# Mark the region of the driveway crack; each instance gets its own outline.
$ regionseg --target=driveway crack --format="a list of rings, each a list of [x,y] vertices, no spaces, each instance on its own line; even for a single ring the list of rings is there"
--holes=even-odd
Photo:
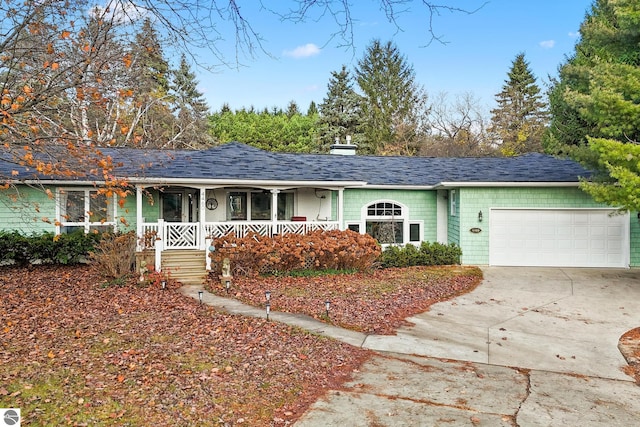
[[[529,397],[531,393],[531,370],[522,368],[517,368],[517,371],[522,374],[525,378],[526,382],[525,392],[523,397],[514,415],[514,423],[515,427],[519,427],[518,420],[518,416],[521,409],[523,405]]]

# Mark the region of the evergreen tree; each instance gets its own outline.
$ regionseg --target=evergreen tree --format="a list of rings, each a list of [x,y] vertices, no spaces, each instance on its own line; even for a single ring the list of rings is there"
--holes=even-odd
[[[300,112],[297,103],[293,100],[291,101],[290,101],[287,107],[286,113],[287,117],[291,118],[295,115],[300,114]]]
[[[315,102],[313,101],[311,101],[307,110],[307,116],[314,116],[318,114],[319,114],[317,106]]]
[[[208,133],[208,124],[207,117],[209,110],[208,106],[202,94],[197,88],[197,80],[188,63],[184,54],[183,54],[180,61],[180,66],[174,73],[172,85],[172,93],[176,111],[177,119],[177,134],[173,139],[173,147],[178,148],[196,148],[208,145],[212,143],[212,139]]]
[[[552,122],[544,142],[550,151],[569,154],[597,172],[592,183],[584,182],[582,187],[598,201],[633,210],[640,210],[640,152],[637,145],[640,141],[640,5],[637,0],[596,0],[580,28],[581,39],[576,46],[576,52],[560,69],[559,77],[552,87],[550,95]]]
[[[549,151],[569,154],[580,160],[593,164],[597,162],[594,153],[587,149],[587,137],[606,138],[624,142],[640,140],[640,11],[640,4],[634,0],[596,0],[580,28],[581,40],[576,44],[575,53],[559,70],[559,76],[551,88],[550,97],[551,126],[545,137],[545,145]]]
[[[496,95],[497,107],[491,111],[492,117],[491,131],[495,134],[500,144],[500,151],[505,155],[516,155],[528,152],[542,152],[542,136],[544,132],[546,117],[545,104],[542,100],[542,96],[535,77],[531,71],[523,53],[519,53],[514,60],[508,74],[508,78],[502,88],[501,92]]]
[[[159,36],[151,21],[147,18],[143,23],[141,30],[135,36],[135,42],[131,47],[132,56],[131,71],[136,80],[135,88],[137,109],[136,113],[138,126],[136,133],[141,136],[137,145],[145,147],[167,147],[172,145],[175,121],[172,112],[170,91],[170,68],[168,62],[165,58]]]
[[[367,48],[355,71],[357,82],[363,96],[362,106],[363,128],[365,143],[360,150],[374,154],[411,154],[416,148],[411,146],[420,138],[421,122],[426,115],[426,93],[416,82],[413,68],[399,51],[396,45],[389,41],[384,44],[375,39]]]
[[[349,135],[352,139],[352,143],[357,144],[362,143],[363,138],[358,129],[361,123],[360,98],[353,88],[353,78],[344,64],[340,71],[333,71],[327,87],[327,94],[319,108],[320,115],[318,119],[318,151],[327,153],[331,144],[335,143],[336,138],[343,140]]]

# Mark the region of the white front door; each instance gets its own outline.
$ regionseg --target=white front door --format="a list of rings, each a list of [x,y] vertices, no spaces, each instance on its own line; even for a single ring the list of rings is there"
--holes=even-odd
[[[511,266],[595,267],[629,267],[629,214],[617,214],[615,209],[491,209],[490,214],[489,260],[490,265]]]

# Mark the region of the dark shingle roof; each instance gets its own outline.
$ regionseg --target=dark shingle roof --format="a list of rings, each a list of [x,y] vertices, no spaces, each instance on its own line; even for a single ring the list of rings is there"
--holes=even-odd
[[[590,173],[574,161],[533,153],[516,157],[500,158],[491,157],[475,158],[391,157],[371,156],[344,156],[324,154],[300,154],[267,152],[241,143],[231,143],[200,151],[182,150],[157,150],[122,148],[106,148],[101,151],[113,158],[115,163],[122,162],[116,171],[116,175],[157,181],[186,179],[195,180],[302,181],[361,181],[373,186],[431,186],[443,183],[494,183],[517,182],[522,183],[577,182],[580,177],[589,177]],[[0,176],[9,176],[16,167],[0,160]],[[27,179],[33,176],[33,172],[22,168],[16,179]]]

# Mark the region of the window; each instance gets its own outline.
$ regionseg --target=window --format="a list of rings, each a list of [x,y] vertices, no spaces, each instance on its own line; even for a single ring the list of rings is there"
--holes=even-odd
[[[402,206],[392,202],[384,201],[380,201],[367,206],[366,211],[365,232],[375,238],[380,244],[404,244],[404,215]]]
[[[228,193],[227,214],[227,220],[235,220],[270,221],[271,219],[273,192],[260,190],[262,191],[237,191]],[[290,220],[294,213],[294,194],[291,192],[280,192],[277,196],[277,220]]]
[[[450,215],[452,216],[456,216],[457,214],[457,194],[456,190],[450,190]]]
[[[349,223],[351,224],[347,224],[347,228],[352,231],[358,232],[359,234],[360,230],[360,224],[356,223]]]
[[[228,194],[227,213],[227,220],[247,220],[247,192],[232,192]]]
[[[422,240],[421,223],[410,223],[409,226],[409,241],[412,242],[419,242]]]
[[[366,233],[372,236],[381,244],[400,244],[404,243],[403,232],[403,225],[402,221],[366,221]]]
[[[77,230],[83,230],[84,232],[95,231],[107,231],[112,229],[115,225],[114,219],[115,215],[114,211],[115,203],[109,201],[106,195],[100,193],[96,190],[89,190],[75,189],[71,190],[59,189],[58,194],[59,218],[60,225],[59,231],[62,233],[70,233]]]

